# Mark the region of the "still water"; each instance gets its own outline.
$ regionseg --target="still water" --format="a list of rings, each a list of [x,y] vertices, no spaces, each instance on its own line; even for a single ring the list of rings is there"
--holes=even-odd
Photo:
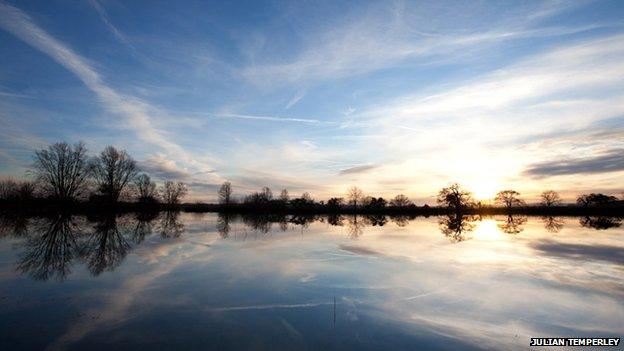
[[[89,218],[79,216],[46,218],[0,217],[0,350],[82,349],[95,350],[145,349],[213,350],[346,350],[485,349],[498,350],[527,350],[531,337],[624,337],[624,228],[619,218],[465,217],[394,218],[382,217],[247,217],[211,214],[161,213]]]

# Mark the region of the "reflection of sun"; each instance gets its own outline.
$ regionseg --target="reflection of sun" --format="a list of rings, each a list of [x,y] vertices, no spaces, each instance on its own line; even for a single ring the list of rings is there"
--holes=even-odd
[[[493,219],[486,219],[479,222],[478,223],[477,227],[474,232],[473,237],[479,239],[484,239],[488,240],[499,239],[501,233],[497,226],[497,222]]]

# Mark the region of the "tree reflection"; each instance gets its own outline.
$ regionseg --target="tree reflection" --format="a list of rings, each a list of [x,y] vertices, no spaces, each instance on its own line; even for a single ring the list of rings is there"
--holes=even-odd
[[[16,214],[5,214],[0,217],[0,236],[9,236],[20,237],[25,236],[28,232],[28,228],[30,221],[28,217],[22,215]]]
[[[554,233],[558,233],[564,226],[564,220],[561,218],[551,216],[541,217],[543,224],[544,222],[544,228],[549,232]]]
[[[524,229],[523,225],[527,222],[527,216],[512,215],[508,215],[506,219],[498,224],[498,228],[505,233],[510,234],[517,234],[521,233]]]
[[[388,219],[385,215],[366,215],[365,218],[366,224],[373,226],[383,226],[387,223]]]
[[[347,226],[347,230],[349,234],[350,237],[355,239],[359,237],[363,234],[363,230],[366,224],[364,220],[362,219],[358,220],[358,216],[359,215],[355,214],[354,215],[349,217],[348,219]]]
[[[441,231],[451,242],[456,243],[464,241],[467,239],[467,234],[471,232],[475,229],[476,225],[474,223],[475,219],[473,216],[457,214],[449,215],[445,217],[441,217],[438,222]]]
[[[317,219],[316,216],[310,215],[296,215],[291,218],[289,222],[296,225],[301,226],[302,229],[305,229],[309,227],[309,224]]]
[[[20,258],[17,264],[17,269],[24,274],[27,274],[37,280],[46,280],[54,276],[59,280],[64,280],[70,272],[71,264],[72,260],[79,255],[79,249],[76,238],[76,234],[79,230],[78,225],[73,221],[71,216],[65,215],[60,216],[44,220],[35,226],[35,234],[27,238],[23,245],[25,252]]]
[[[344,224],[344,216],[343,216],[339,214],[332,214],[328,216],[328,223],[333,226],[343,226]]]
[[[231,216],[229,213],[219,213],[218,215],[216,227],[219,234],[222,239],[225,239],[229,237]]]
[[[139,244],[144,241],[145,237],[151,235],[153,230],[153,226],[152,224],[158,216],[158,212],[147,211],[149,212],[140,212],[135,214],[134,219],[135,222],[132,233],[133,235],[133,243]]]
[[[619,228],[622,224],[622,219],[620,218],[606,217],[600,216],[598,217],[584,217],[579,220],[580,225],[584,227],[599,230],[604,230],[612,228]]]
[[[110,215],[102,218],[97,221],[91,234],[83,248],[83,256],[86,264],[92,275],[97,276],[106,271],[110,271],[116,268],[123,260],[130,250],[131,247],[129,243],[119,230],[116,215]]]
[[[163,238],[176,238],[181,236],[184,231],[185,227],[183,223],[179,219],[179,211],[167,211],[162,215],[160,223],[159,228],[160,233]]]
[[[251,228],[255,231],[262,233],[267,233],[271,230],[272,224],[268,215],[246,215],[242,218],[245,225]]]
[[[405,215],[395,215],[390,217],[391,221],[395,223],[397,226],[401,227],[405,227],[409,223],[410,219],[414,219],[409,217],[411,216]]]

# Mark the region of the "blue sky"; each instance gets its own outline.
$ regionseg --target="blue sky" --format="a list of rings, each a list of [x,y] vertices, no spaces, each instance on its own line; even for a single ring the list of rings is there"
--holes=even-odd
[[[621,1],[365,2],[299,2],[109,1],[0,1],[0,165],[2,176],[22,178],[35,149],[57,141],[84,141],[93,154],[110,144],[126,149],[158,180],[179,179],[191,185],[192,199],[213,199],[217,185],[230,179],[239,195],[266,185],[274,189],[288,188],[295,195],[308,190],[317,200],[342,194],[349,185],[359,185],[367,194],[389,196],[404,193],[420,203],[431,202],[439,187],[459,181],[484,200],[503,188],[516,188],[530,200],[545,188],[558,190],[568,199],[586,190],[620,193],[624,172],[624,5]]]

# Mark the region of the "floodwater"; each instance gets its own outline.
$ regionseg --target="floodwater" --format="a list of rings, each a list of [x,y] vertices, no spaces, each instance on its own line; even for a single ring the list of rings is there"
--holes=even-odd
[[[44,218],[0,217],[0,350],[82,349],[87,350],[255,350],[259,349],[282,350],[478,350],[527,350],[531,337],[624,337],[624,230],[621,219],[606,218],[474,217],[389,218],[385,217],[247,217],[214,214],[164,213],[87,218],[81,216]]]

